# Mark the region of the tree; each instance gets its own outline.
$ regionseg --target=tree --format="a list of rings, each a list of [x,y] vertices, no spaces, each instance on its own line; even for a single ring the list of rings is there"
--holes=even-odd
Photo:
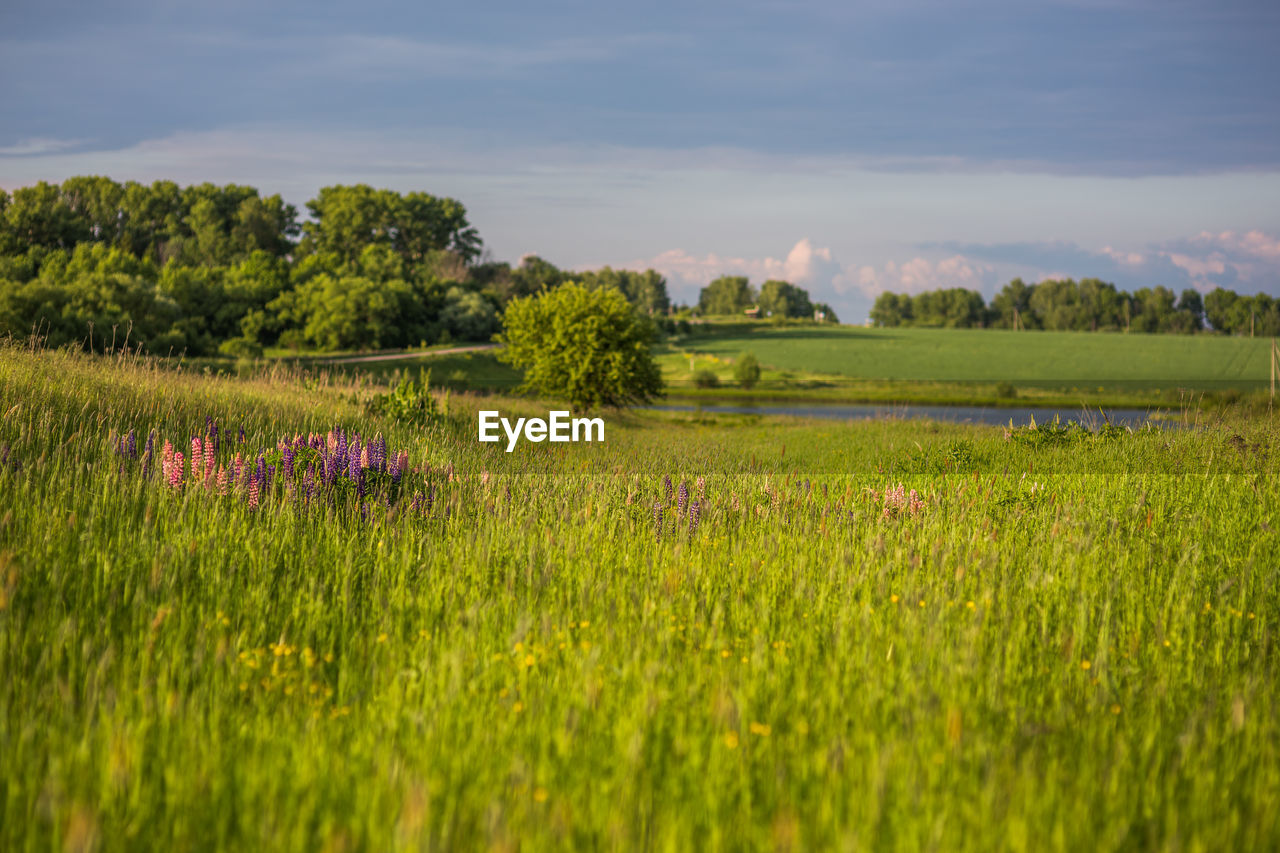
[[[618,290],[612,288],[590,289],[572,282],[558,288],[514,300],[508,305],[504,317],[504,329],[498,340],[506,346],[500,358],[525,371],[525,388],[540,394],[566,399],[577,408],[587,409],[603,405],[616,407],[648,401],[662,392],[661,374],[649,348],[655,334],[650,319],[637,313]]]
[[[777,280],[768,280],[762,285],[759,296],[759,306],[762,313],[767,315],[794,318],[811,317],[814,310],[807,291],[788,282]]]
[[[879,294],[870,312],[870,318],[875,325],[885,327],[894,327],[906,325],[912,325],[913,318],[911,297],[905,294],[901,295],[885,291]]]
[[[750,389],[759,381],[761,369],[757,359],[752,352],[745,352],[737,359],[734,369],[735,379],[745,388]]]
[[[1036,286],[1024,283],[1021,278],[1013,278],[995,297],[990,304],[988,312],[990,324],[994,327],[1012,329],[1016,326],[1022,328],[1038,327],[1038,322],[1031,310],[1031,299]]]
[[[640,311],[651,315],[666,313],[670,305],[665,278],[659,273],[651,269],[641,273],[628,270],[613,270],[609,265],[598,270],[576,274],[583,285],[591,288],[602,287],[615,287]]]
[[[468,263],[480,255],[482,242],[477,232],[467,221],[465,207],[455,200],[417,192],[402,195],[390,190],[379,190],[363,184],[352,186],[333,186],[322,188],[318,197],[306,203],[313,219],[304,226],[304,238],[299,248],[301,253],[334,253],[346,262],[354,261],[368,245],[387,245],[411,264],[417,264],[437,251],[446,250],[454,253]]]
[[[740,314],[756,302],[756,293],[750,286],[746,277],[722,276],[712,281],[701,291],[699,299],[699,311],[705,315],[719,315]]]

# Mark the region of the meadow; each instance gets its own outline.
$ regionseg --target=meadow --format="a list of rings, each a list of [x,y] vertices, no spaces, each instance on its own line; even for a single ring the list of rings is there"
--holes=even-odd
[[[1055,425],[1014,429],[892,421],[846,423],[610,411],[603,445],[522,444],[512,453],[476,442],[476,409],[543,416],[552,402],[451,394],[446,417],[420,428],[369,414],[370,380],[280,367],[243,379],[120,359],[1,346],[0,360],[0,847],[7,849],[616,849],[1262,850],[1280,847],[1280,663],[1274,628],[1280,618],[1280,436],[1274,415],[1193,414],[1194,429],[1092,432]],[[761,361],[785,360],[797,339],[750,336]]]
[[[1208,335],[1166,335],[978,329],[866,328],[851,326],[782,326],[762,323],[707,327],[705,334],[694,334],[677,341],[667,367],[669,380],[689,382],[688,354],[710,356],[720,361],[695,361],[695,367],[716,370],[727,381],[732,373],[718,366],[748,350],[772,369],[762,379],[818,379],[830,386],[855,388],[866,382],[896,383],[907,392],[913,386],[972,386],[1008,382],[1025,393],[1072,390],[1093,395],[1142,394],[1153,390],[1250,391],[1265,388],[1268,379],[1270,339]]]

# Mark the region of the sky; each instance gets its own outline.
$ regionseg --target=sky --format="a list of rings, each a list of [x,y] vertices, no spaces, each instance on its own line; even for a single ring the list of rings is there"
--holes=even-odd
[[[803,285],[847,321],[862,322],[877,294],[963,286],[991,295],[1011,278],[1099,277],[1131,290],[1148,285],[1280,294],[1280,4],[1272,2],[874,0],[870,2],[473,2],[226,2],[7,0],[0,8],[0,188],[91,173],[126,180],[251,184],[303,207],[322,185],[359,182],[458,198],[496,261],[536,254],[563,268],[652,267],[667,275],[673,299],[688,302],[717,274],[783,278]]]

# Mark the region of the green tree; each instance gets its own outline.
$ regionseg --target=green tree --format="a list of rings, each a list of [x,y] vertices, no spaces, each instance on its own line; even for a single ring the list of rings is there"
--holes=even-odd
[[[736,360],[734,368],[734,376],[741,386],[748,389],[752,388],[759,380],[761,373],[761,367],[755,355],[750,352],[745,352]]]
[[[711,282],[701,290],[699,300],[699,311],[705,315],[723,315],[740,314],[756,303],[757,295],[746,277],[722,276]]]
[[[651,315],[666,313],[670,305],[665,278],[651,268],[642,273],[628,270],[614,270],[608,265],[599,270],[580,273],[576,276],[583,285],[591,288],[604,287],[615,287],[640,311]]]
[[[885,327],[909,326],[913,324],[914,320],[912,311],[913,307],[911,297],[905,294],[901,295],[885,291],[878,295],[870,313],[870,318],[875,325]]]
[[[467,221],[465,207],[455,199],[439,198],[419,192],[402,195],[390,190],[378,190],[362,184],[353,186],[333,186],[322,188],[318,196],[306,204],[313,219],[303,226],[304,238],[299,248],[301,254],[334,253],[345,262],[355,261],[367,246],[375,244],[388,246],[411,264],[421,263],[434,251],[447,250],[456,254],[468,263],[480,255],[482,244],[478,233]]]
[[[636,312],[620,292],[612,288],[590,289],[573,282],[552,290],[514,300],[507,307],[499,341],[506,345],[501,358],[525,372],[525,388],[539,394],[566,399],[577,408],[587,409],[599,406],[621,406],[648,401],[662,392],[661,374],[649,348],[655,333],[650,319]]]
[[[1015,322],[1019,328],[1038,328],[1038,320],[1031,310],[1031,298],[1036,286],[1024,283],[1021,278],[1013,278],[993,299],[988,308],[988,323],[993,327],[1009,329],[1015,328]]]
[[[768,280],[761,287],[759,297],[759,307],[764,315],[794,318],[812,317],[814,310],[807,291],[788,282],[777,280]]]

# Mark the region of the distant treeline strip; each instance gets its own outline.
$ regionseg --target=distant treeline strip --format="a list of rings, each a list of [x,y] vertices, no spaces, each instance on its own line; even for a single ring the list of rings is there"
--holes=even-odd
[[[1184,289],[1180,296],[1164,286],[1139,289],[1132,293],[1116,289],[1116,285],[1096,279],[1050,279],[1031,285],[1015,277],[987,305],[980,293],[963,288],[941,289],[914,295],[882,292],[870,313],[873,324],[888,327],[902,326],[1062,330],[1079,331],[1128,331],[1154,333],[1190,333],[1207,330],[1228,334],[1280,335],[1280,301],[1264,293],[1246,297],[1220,287],[1204,296],[1194,289]]]
[[[170,181],[119,183],[105,177],[74,177],[60,184],[42,182],[0,195],[0,334],[23,338],[35,332],[51,346],[80,341],[96,350],[128,341],[153,353],[256,355],[267,346],[324,350],[392,348],[454,340],[488,340],[497,329],[508,301],[572,279],[593,287],[617,287],[642,314],[661,315],[670,308],[665,279],[655,271],[601,270],[569,274],[533,256],[516,265],[482,259],[483,242],[458,201],[421,192],[399,193],[362,185],[325,187],[307,205],[308,221],[278,195],[264,197],[252,186],[204,184],[184,187]]]

